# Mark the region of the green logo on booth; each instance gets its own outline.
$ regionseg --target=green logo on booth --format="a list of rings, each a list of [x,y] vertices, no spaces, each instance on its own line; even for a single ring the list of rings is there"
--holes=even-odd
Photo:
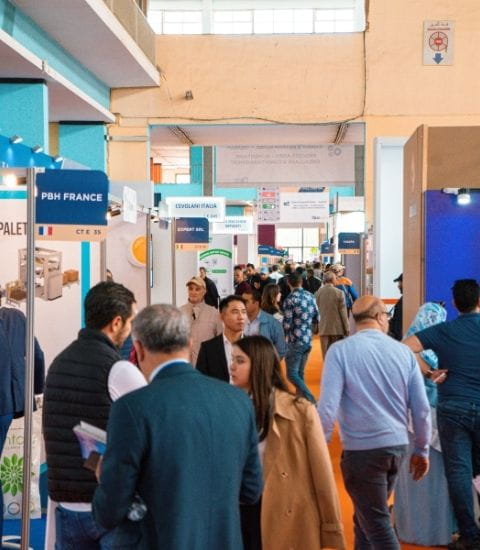
[[[3,493],[11,493],[13,497],[18,493],[23,491],[23,457],[18,457],[15,453],[11,457],[5,456],[0,464],[0,477],[2,484]]]

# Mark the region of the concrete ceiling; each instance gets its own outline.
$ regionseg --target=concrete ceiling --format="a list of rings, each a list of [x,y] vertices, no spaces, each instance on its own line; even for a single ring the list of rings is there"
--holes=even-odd
[[[173,147],[181,145],[217,146],[250,145],[291,145],[330,144],[335,142],[347,145],[363,145],[365,140],[363,123],[350,123],[346,125],[334,124],[239,124],[209,125],[155,126],[151,128],[151,148],[161,154],[161,147]]]
[[[46,65],[40,58],[32,54],[6,33],[0,30],[0,78],[26,78],[43,79],[47,82],[49,93],[49,120],[53,122],[61,120],[93,120],[109,122],[114,122],[115,118],[113,114],[97,102],[93,100],[78,88]]]
[[[71,55],[103,82],[111,88],[153,86],[159,85],[160,79],[158,71],[108,7],[103,0],[12,0],[14,4],[66,50]]]

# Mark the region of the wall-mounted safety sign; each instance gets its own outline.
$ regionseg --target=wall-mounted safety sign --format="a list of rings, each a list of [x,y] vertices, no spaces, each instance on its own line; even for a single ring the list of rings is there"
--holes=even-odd
[[[453,65],[454,41],[454,22],[450,21],[424,21],[423,61],[423,65]]]

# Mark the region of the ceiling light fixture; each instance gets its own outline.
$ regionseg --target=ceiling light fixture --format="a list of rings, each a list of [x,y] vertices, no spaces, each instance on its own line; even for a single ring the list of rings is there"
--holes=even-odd
[[[14,135],[9,138],[10,143],[15,144],[21,143],[23,140],[24,139],[20,136],[18,135]]]
[[[60,163],[64,161],[64,157],[60,155],[55,155],[53,158],[54,162],[56,163]]]
[[[32,153],[37,154],[43,152],[43,147],[40,145],[36,145],[31,148]]]
[[[457,196],[457,204],[462,206],[470,204],[471,200],[470,190],[463,188],[459,190]]]
[[[13,187],[17,186],[18,182],[17,176],[12,173],[8,173],[10,174],[6,174],[3,178],[3,182],[5,186],[9,187]]]

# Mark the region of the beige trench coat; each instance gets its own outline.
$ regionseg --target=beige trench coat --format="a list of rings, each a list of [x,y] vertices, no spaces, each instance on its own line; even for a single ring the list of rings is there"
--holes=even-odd
[[[328,450],[323,432],[315,406],[303,399],[299,400],[285,392],[276,390],[273,422],[267,437],[264,458],[264,490],[261,509],[262,550],[319,550],[324,548],[345,549],[345,544],[338,497]]]

